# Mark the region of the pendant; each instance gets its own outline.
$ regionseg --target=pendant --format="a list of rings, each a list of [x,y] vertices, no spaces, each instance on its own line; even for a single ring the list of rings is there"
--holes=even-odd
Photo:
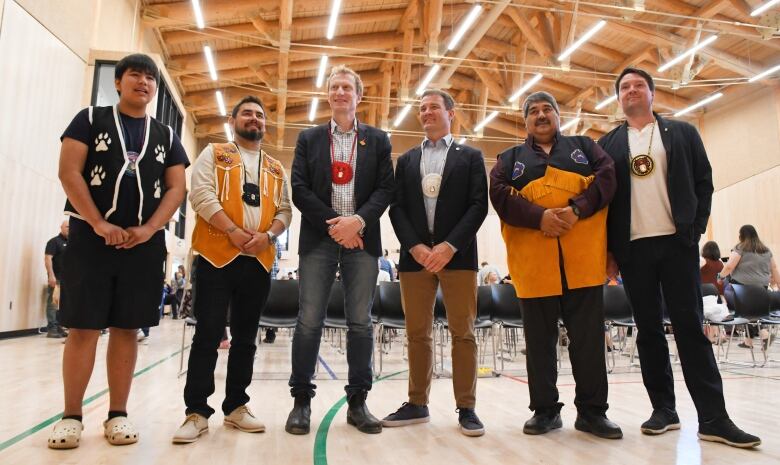
[[[433,198],[437,198],[439,193],[442,177],[440,174],[430,173],[423,177],[421,184],[423,193],[426,197]]]
[[[645,177],[653,173],[654,167],[654,160],[648,155],[639,155],[630,159],[630,165],[632,174],[639,177]]]

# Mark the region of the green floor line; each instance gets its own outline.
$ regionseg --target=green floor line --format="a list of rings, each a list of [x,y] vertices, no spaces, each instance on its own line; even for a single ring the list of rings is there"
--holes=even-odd
[[[314,465],[327,465],[327,437],[329,432],[329,428],[336,414],[347,401],[346,395],[335,403],[326,414],[320,424],[316,434],[313,453],[313,459]],[[379,378],[373,382],[376,383],[408,371],[409,370],[402,370]]]
[[[49,418],[27,430],[1,443],[0,444],[0,452],[14,445],[44,428],[51,425],[62,418],[63,412],[59,413]],[[149,371],[153,368],[174,357],[179,354],[182,350],[178,350],[168,356],[157,361],[133,374],[133,379]],[[85,399],[81,404],[85,406],[100,398],[110,391],[106,388]],[[189,346],[184,348],[185,351]]]

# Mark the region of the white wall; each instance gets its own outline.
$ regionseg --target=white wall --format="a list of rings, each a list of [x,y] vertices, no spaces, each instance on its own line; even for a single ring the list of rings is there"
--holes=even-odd
[[[46,281],[43,254],[46,241],[58,233],[65,199],[57,177],[59,137],[67,123],[81,107],[81,86],[84,75],[84,61],[16,3],[10,0],[5,3],[0,31],[0,74],[3,78],[0,94],[3,110],[0,114],[0,207],[5,219],[0,235],[0,331],[37,327],[43,320],[42,297]]]
[[[43,259],[45,243],[58,233],[65,199],[57,174],[60,145],[59,137],[75,114],[90,103],[95,59],[118,59],[129,53],[141,52],[151,54],[161,68],[169,88],[183,110],[176,88],[164,68],[156,38],[150,30],[144,28],[138,16],[141,0],[0,0],[0,74],[3,84],[0,88],[0,102],[4,103],[0,117],[0,207],[5,219],[0,235],[0,333],[45,325],[44,306],[46,275]],[[184,262],[188,249],[187,242],[172,238],[168,243],[170,264]],[[189,115],[184,116],[182,142],[191,157],[197,145]],[[148,110],[154,115],[155,101]]]

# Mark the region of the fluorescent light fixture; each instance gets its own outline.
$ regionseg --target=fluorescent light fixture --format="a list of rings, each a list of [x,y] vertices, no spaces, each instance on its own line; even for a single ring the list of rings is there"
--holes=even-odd
[[[484,120],[475,126],[473,130],[474,132],[478,132],[482,130],[485,126],[498,116],[499,112],[497,110],[492,112],[484,119]]]
[[[396,118],[393,123],[393,127],[398,127],[402,122],[410,110],[412,106],[412,104],[406,104],[403,109],[399,112]]]
[[[462,137],[456,142],[460,145],[462,145],[466,143],[467,142],[467,138],[466,137]]]
[[[341,4],[341,0],[333,0],[333,3],[326,36],[329,41],[334,37],[336,26]]]
[[[231,142],[233,141],[233,135],[229,125],[226,121],[223,125],[225,135],[228,141]]]
[[[700,50],[715,41],[719,37],[716,35],[712,35],[706,39],[698,43],[698,44],[684,52],[675,58],[658,68],[658,72],[663,72],[672,66],[676,64]]]
[[[192,0],[192,7],[193,7],[196,24],[199,29],[203,29],[205,26],[205,24],[199,0]]]
[[[222,93],[219,89],[216,92],[216,98],[219,111],[220,115],[222,116],[226,116],[226,110],[224,101]]]
[[[460,41],[468,30],[473,24],[479,16],[482,9],[481,5],[478,4],[473,7],[464,20],[450,41],[447,47],[447,50],[451,50],[455,48]]]
[[[678,117],[683,115],[695,109],[705,105],[709,103],[722,97],[724,95],[720,92],[712,95],[704,99],[699,102],[688,107],[674,114],[674,117]]]
[[[643,0],[634,0],[633,5],[633,9],[636,11],[644,12],[645,10],[645,1]]]
[[[316,119],[317,108],[318,106],[318,100],[320,100],[316,97],[314,97],[311,104],[309,115],[309,121],[312,122]]]
[[[606,20],[601,20],[584,34],[558,57],[558,61],[563,61],[570,55],[578,48],[587,41],[594,35],[602,28],[606,25]]]
[[[764,78],[780,70],[780,65],[778,65],[758,74],[748,80],[751,83]]]
[[[595,110],[599,110],[617,100],[617,95],[613,95],[603,100],[595,106]]]
[[[319,69],[316,81],[316,87],[321,88],[324,82],[325,76],[325,72],[327,67],[328,59],[327,55],[323,55],[321,58]]]
[[[217,73],[213,56],[212,51],[210,46],[206,45],[204,48],[204,52],[208,67],[211,78],[214,81],[218,80]]]
[[[541,73],[538,73],[528,81],[509,98],[509,102],[513,102],[517,100],[520,96],[526,92],[540,80],[541,80],[543,76]]]
[[[569,121],[560,127],[560,131],[563,132],[573,127],[576,127],[580,120],[580,116],[575,118]]]
[[[426,89],[428,85],[433,79],[440,68],[440,64],[435,64],[430,70],[418,87],[416,91],[416,95],[421,95]]]
[[[761,14],[773,6],[777,4],[779,0],[771,0],[757,8],[751,12],[751,16],[753,17],[757,16]]]

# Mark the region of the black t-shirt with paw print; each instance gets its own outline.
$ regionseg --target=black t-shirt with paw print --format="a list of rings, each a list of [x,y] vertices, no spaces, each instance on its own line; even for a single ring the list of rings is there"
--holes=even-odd
[[[140,196],[136,179],[135,160],[141,152],[144,138],[144,128],[145,118],[134,118],[121,113],[119,113],[124,130],[125,145],[130,163],[122,178],[117,199],[117,210],[111,217],[111,222],[125,228],[138,225],[138,213],[140,202]],[[90,132],[91,126],[88,109],[85,108],[76,115],[59,139],[71,138],[89,146]],[[170,153],[164,159],[165,168],[181,164],[189,167],[189,160],[178,136],[174,134]],[[154,156],[152,147],[148,147],[146,156]]]

